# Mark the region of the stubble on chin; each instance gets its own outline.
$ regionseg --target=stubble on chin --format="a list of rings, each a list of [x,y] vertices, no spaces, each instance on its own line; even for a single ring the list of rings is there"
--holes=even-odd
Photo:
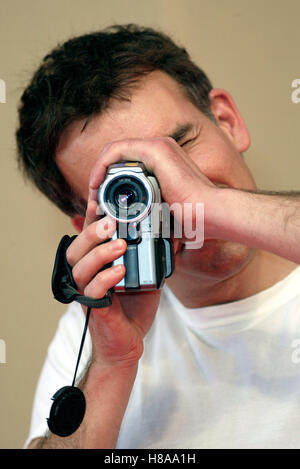
[[[224,280],[235,275],[247,266],[247,264],[254,258],[255,250],[239,243],[215,239],[208,239],[204,243],[201,249],[186,249],[182,245],[175,256],[175,274],[184,274],[203,278],[204,277],[219,280]]]

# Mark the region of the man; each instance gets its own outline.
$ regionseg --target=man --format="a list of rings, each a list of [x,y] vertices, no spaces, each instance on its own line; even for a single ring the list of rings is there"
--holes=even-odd
[[[66,253],[79,292],[99,299],[125,276],[125,266],[100,269],[126,251],[125,240],[109,241],[117,226],[107,217],[98,220],[96,193],[110,164],[122,160],[140,160],[158,177],[164,201],[170,205],[205,203],[205,243],[201,249],[186,249],[186,238],[174,239],[175,271],[162,291],[113,295],[112,307],[92,311],[89,329],[90,334],[81,369],[83,375],[80,384],[88,404],[84,421],[74,434],[65,438],[45,433],[51,397],[58,388],[71,382],[84,317],[80,305],[73,303],[61,321],[44,366],[36,394],[31,431],[28,440],[29,447],[56,448],[120,448],[277,447],[298,446],[299,409],[298,403],[300,378],[292,358],[291,344],[297,337],[299,325],[299,268],[300,194],[260,194],[241,154],[250,146],[250,139],[244,123],[230,95],[222,89],[213,89],[206,75],[191,62],[185,50],[178,47],[167,37],[150,29],[129,25],[73,39],[59,47],[46,57],[23,95],[17,136],[20,161],[26,173],[45,194],[70,216],[79,234]],[[191,218],[195,224],[195,209]]]

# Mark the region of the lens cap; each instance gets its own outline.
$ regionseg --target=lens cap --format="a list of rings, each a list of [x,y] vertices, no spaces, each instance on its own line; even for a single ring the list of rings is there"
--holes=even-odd
[[[52,398],[53,402],[50,412],[50,416],[47,420],[48,426],[50,431],[55,434],[62,437],[70,436],[72,434],[78,429],[84,417],[86,406],[85,398],[83,393],[79,388],[72,386],[65,386],[57,391]]]

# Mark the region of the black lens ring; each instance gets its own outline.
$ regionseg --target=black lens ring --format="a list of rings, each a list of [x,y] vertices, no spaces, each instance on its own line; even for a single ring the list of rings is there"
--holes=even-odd
[[[114,194],[113,193],[115,205],[122,209],[129,207],[138,199],[138,195],[136,189],[131,185],[132,186],[126,185],[122,185],[118,187],[120,188],[115,189]],[[122,200],[120,200],[121,195],[124,195],[126,198],[126,204],[124,205]],[[133,200],[130,199],[133,198]]]

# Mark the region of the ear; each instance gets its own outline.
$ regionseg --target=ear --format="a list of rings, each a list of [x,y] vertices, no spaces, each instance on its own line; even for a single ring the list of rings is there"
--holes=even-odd
[[[239,152],[244,152],[250,147],[250,137],[244,122],[230,94],[224,90],[216,88],[210,91],[209,95],[211,106],[211,110],[217,120],[219,128],[228,136]]]
[[[71,218],[71,222],[73,226],[76,230],[78,233],[82,232],[85,221],[85,218],[83,216],[79,215],[75,215],[75,216]]]

